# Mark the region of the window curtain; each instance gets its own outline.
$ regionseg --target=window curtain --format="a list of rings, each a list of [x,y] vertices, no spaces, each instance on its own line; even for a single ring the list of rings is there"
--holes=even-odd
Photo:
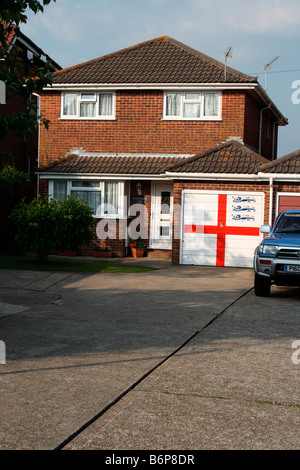
[[[218,114],[218,94],[212,93],[208,93],[210,94],[205,94],[204,107],[204,115],[207,116],[217,116]]]
[[[66,94],[64,95],[63,112],[64,115],[76,115],[77,113],[77,95],[73,93],[74,94]]]
[[[184,117],[199,118],[200,116],[200,104],[198,103],[187,103],[185,104],[184,105]]]
[[[104,209],[104,213],[110,215],[117,215],[118,213],[118,197],[119,193],[118,190],[118,183],[114,182],[106,182],[105,185]]]
[[[54,185],[53,196],[54,199],[63,200],[67,195],[67,182],[65,181],[54,181]]]
[[[110,93],[103,93],[99,94],[99,115],[103,115],[107,116],[112,115],[112,94]]]
[[[176,93],[177,94],[173,93],[171,94],[167,94],[166,97],[166,115],[169,116],[180,116],[180,101],[181,95]]]
[[[93,214],[95,214],[99,213],[101,204],[101,192],[99,191],[72,191],[71,194],[75,196],[75,197],[79,199],[83,199],[88,202],[90,206],[93,210]],[[99,210],[96,209],[100,208],[99,209]]]
[[[95,115],[95,103],[80,103],[80,116],[83,117],[94,117]]]

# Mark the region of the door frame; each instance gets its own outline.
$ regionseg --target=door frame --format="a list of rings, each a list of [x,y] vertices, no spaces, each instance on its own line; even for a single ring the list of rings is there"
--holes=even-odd
[[[151,198],[150,221],[150,226],[149,249],[172,249],[172,240],[173,218],[173,184],[171,183],[160,181],[161,182],[152,181],[151,188]],[[157,242],[153,241],[158,239],[155,236],[159,227],[159,221],[160,217],[157,208],[160,207],[161,202],[159,193],[164,189],[170,192],[170,234],[169,238]]]

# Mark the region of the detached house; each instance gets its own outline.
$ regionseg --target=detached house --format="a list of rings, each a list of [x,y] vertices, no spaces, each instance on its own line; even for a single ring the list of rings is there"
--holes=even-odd
[[[7,153],[13,156],[13,163],[16,169],[27,174],[27,181],[22,188],[25,195],[31,198],[36,197],[36,174],[38,155],[38,132],[34,131],[32,135],[26,143],[17,139],[15,131],[10,131],[7,137],[0,142],[0,153]],[[16,63],[16,74],[21,81],[35,73],[41,67],[45,67],[46,62],[51,62],[56,71],[62,68],[36,44],[28,37],[20,31],[17,31],[13,24],[8,24],[5,28],[8,48],[16,51],[18,60]],[[0,114],[8,113],[13,114],[22,113],[27,104],[25,97],[15,93],[10,99],[6,99],[4,104],[0,105]],[[31,102],[38,106],[39,104],[37,95],[30,95]],[[0,70],[1,68],[1,60],[0,62]]]
[[[39,190],[41,194],[60,199],[70,194],[85,198],[93,209],[97,227],[97,243],[111,248],[116,256],[124,256],[129,253],[130,238],[138,229],[147,246],[147,256],[171,257],[174,263],[203,264],[226,266],[251,266],[254,248],[260,241],[259,226],[273,219],[278,209],[279,194],[300,194],[298,171],[298,153],[276,160],[278,127],[287,125],[287,120],[270,99],[254,77],[245,75],[169,37],[161,37],[54,73],[54,84],[40,95],[40,112],[51,121],[49,130],[40,129],[39,166]],[[82,247],[82,253],[89,253],[90,247]]]

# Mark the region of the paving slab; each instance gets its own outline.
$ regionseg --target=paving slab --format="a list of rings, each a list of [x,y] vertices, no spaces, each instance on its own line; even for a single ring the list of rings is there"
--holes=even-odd
[[[251,270],[168,265],[161,270],[139,273],[62,274],[0,271],[0,302],[28,306],[27,310],[0,318],[0,339],[6,343],[6,364],[0,366],[1,411],[0,416],[0,449],[54,449],[69,441],[71,437],[128,394],[130,390],[149,376],[196,334],[204,329],[227,308],[252,288],[253,278]]]
[[[127,449],[148,450],[300,450],[299,426],[300,422],[300,364],[292,362],[293,342],[300,338],[300,289],[294,289],[273,287],[270,298],[257,298],[251,290],[230,306],[205,329],[198,332],[186,345],[143,380],[114,406],[66,445],[65,450],[85,449],[94,450],[123,450]]]

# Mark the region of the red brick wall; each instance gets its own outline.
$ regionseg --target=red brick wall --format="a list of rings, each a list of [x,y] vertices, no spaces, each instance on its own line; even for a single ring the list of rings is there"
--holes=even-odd
[[[10,164],[14,164],[17,170],[27,173],[29,169],[29,179],[32,183],[36,184],[36,177],[35,173],[38,155],[38,131],[35,129],[26,143],[16,137],[16,132],[10,131],[5,139],[0,141],[0,152],[3,152],[11,154],[13,158],[13,162],[8,161]],[[14,95],[9,99],[7,99],[6,104],[2,104],[0,107],[0,115],[8,113],[11,114],[17,114],[23,112],[26,105],[26,101],[24,97],[18,95]],[[26,66],[27,60],[26,50],[22,49],[19,55],[20,62],[18,65],[16,72],[22,81],[25,75],[26,76],[28,71]],[[36,105],[37,101],[36,97],[32,96],[32,100]],[[30,168],[29,168],[27,158],[25,157],[30,157]]]
[[[223,93],[222,102],[222,121],[162,121],[163,107],[163,91],[121,91],[116,94],[116,121],[106,121],[60,120],[60,92],[50,92],[41,96],[41,114],[51,121],[49,130],[41,129],[40,144],[40,166],[64,156],[75,148],[82,148],[88,152],[148,153],[176,153],[195,154],[203,151],[232,137],[244,138],[244,119],[245,93],[231,91]],[[251,134],[256,131],[252,129]]]
[[[265,105],[259,105],[250,95],[246,95],[245,116],[245,127],[244,142],[246,143],[257,152],[259,152],[259,134],[260,122],[261,108],[265,108]],[[269,110],[265,109],[262,113],[261,144],[261,153],[265,158],[272,159],[273,149],[273,126],[275,121]],[[274,148],[274,160],[277,155],[277,131],[275,128],[275,134],[274,139],[275,143]]]

